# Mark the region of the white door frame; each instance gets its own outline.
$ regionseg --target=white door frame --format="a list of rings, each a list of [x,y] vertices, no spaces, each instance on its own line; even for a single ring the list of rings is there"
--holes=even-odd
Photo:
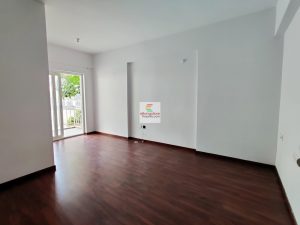
[[[54,73],[50,73],[51,80],[52,86],[51,85],[52,91],[52,99],[49,99],[52,101],[54,126],[54,134],[53,138],[54,142],[56,140],[62,139],[64,137],[63,120],[62,104],[62,100],[61,95],[62,97],[61,82],[61,78],[60,74]],[[59,122],[61,123],[58,123],[58,114],[59,113],[60,120]],[[59,95],[60,96],[57,96],[57,89],[58,87]],[[58,131],[60,128],[61,133],[59,135]],[[56,83],[56,76],[57,78],[57,82],[59,83]],[[59,109],[56,107],[59,106]],[[57,101],[58,99],[58,103]]]

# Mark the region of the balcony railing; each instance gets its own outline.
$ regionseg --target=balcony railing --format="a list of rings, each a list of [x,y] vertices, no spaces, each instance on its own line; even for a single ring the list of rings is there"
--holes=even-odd
[[[73,107],[64,107],[63,109],[63,113],[64,129],[75,128],[81,128],[82,124],[82,117],[81,108]]]

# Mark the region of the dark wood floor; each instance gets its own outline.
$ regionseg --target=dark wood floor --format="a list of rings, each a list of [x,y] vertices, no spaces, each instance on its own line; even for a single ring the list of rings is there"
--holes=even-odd
[[[0,224],[7,225],[14,224],[35,225],[65,225],[124,224],[128,225],[145,224],[163,225],[176,224],[187,225],[191,224],[204,225],[292,225],[285,203],[274,169],[240,161],[220,158],[203,154],[196,154],[186,150],[150,143],[138,144],[122,139],[94,134],[96,135],[82,136],[68,139],[54,143],[57,169],[55,173],[46,174],[1,191],[0,196]]]

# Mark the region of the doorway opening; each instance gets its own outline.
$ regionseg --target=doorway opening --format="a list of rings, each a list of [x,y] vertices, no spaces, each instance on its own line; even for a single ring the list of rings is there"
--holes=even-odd
[[[53,140],[58,140],[66,137],[70,137],[79,135],[84,134],[85,130],[85,124],[84,101],[84,87],[83,76],[82,74],[61,72],[50,73],[49,78],[50,97],[51,107],[52,131]]]

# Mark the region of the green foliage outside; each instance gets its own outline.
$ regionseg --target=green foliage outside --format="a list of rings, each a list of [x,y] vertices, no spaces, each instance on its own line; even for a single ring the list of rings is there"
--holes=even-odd
[[[62,90],[63,98],[71,98],[77,95],[78,94],[80,94],[80,76],[72,75],[66,75],[68,76],[63,76],[62,83]]]
[[[71,98],[76,96],[76,95],[80,94],[80,76],[76,75],[64,74],[62,74],[62,95],[63,99],[71,99]],[[81,110],[75,110],[75,112],[74,116],[70,116],[67,118],[67,122],[68,126],[78,125],[73,122],[80,123],[81,117]]]

